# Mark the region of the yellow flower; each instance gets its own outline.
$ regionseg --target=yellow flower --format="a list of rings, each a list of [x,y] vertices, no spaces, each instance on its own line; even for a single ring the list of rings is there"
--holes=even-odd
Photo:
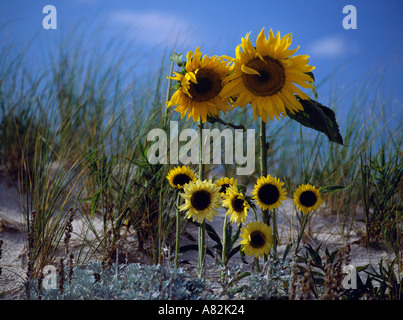
[[[248,209],[251,207],[245,199],[243,194],[238,192],[237,186],[231,185],[226,189],[226,193],[223,201],[222,206],[228,208],[226,215],[230,215],[230,222],[238,224],[244,223],[246,218],[248,214]]]
[[[181,119],[188,113],[188,119],[192,117],[195,122],[199,121],[201,116],[202,122],[206,122],[208,115],[216,116],[221,111],[225,112],[231,109],[229,99],[225,100],[221,97],[221,91],[223,87],[223,80],[231,71],[231,67],[222,58],[203,56],[203,58],[198,46],[195,51],[194,56],[192,51],[188,51],[186,65],[183,73],[179,73],[175,72],[175,77],[167,77],[180,83],[179,88],[173,95],[170,101],[167,102],[167,107],[178,105],[174,109],[181,114]]]
[[[286,191],[281,187],[285,184],[277,178],[274,178],[269,175],[265,177],[261,177],[258,179],[252,192],[254,200],[255,198],[258,205],[264,210],[271,210],[281,205],[282,201],[286,199]]]
[[[222,196],[224,196],[228,187],[233,185],[236,186],[237,184],[237,179],[225,177],[218,179],[215,183],[219,188],[220,186],[220,192]]]
[[[298,49],[289,50],[292,40],[292,34],[287,34],[281,38],[279,31],[275,37],[271,29],[267,40],[263,28],[257,38],[256,42],[256,46],[253,46],[249,38],[249,32],[236,48],[236,58],[225,57],[234,63],[234,72],[226,78],[226,83],[222,91],[223,98],[227,99],[232,96],[235,100],[234,106],[243,107],[250,103],[252,104],[255,120],[256,122],[256,117],[261,117],[265,123],[268,119],[273,120],[273,116],[277,119],[286,115],[286,108],[293,114],[304,109],[294,94],[296,94],[303,99],[309,99],[309,96],[300,90],[295,84],[299,85],[303,88],[311,88],[311,77],[306,74],[315,68],[307,64],[309,56],[305,55],[292,56]]]
[[[197,178],[194,172],[188,167],[185,166],[181,167],[179,166],[174,168],[169,171],[166,177],[171,186],[177,189],[182,189],[190,182],[196,182]]]
[[[205,219],[212,221],[212,219],[217,213],[216,209],[220,208],[221,199],[218,187],[213,183],[209,180],[202,181],[198,179],[195,183],[191,182],[185,186],[184,193],[180,193],[181,197],[185,199],[185,203],[179,207],[180,211],[187,211],[187,218],[193,218],[193,222],[197,219],[201,224]]]
[[[268,226],[264,222],[260,222],[254,221],[255,222],[248,223],[245,227],[241,229],[240,237],[244,240],[239,241],[242,246],[241,248],[247,255],[256,257],[263,256],[269,253],[273,245],[273,239],[272,226]]]
[[[320,205],[323,201],[320,194],[318,189],[316,187],[309,184],[305,184],[298,187],[294,193],[293,198],[294,203],[298,210],[303,212],[304,214],[308,214],[309,212],[317,210]]]

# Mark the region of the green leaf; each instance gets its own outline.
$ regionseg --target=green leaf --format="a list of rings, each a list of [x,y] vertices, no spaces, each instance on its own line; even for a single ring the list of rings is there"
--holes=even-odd
[[[238,227],[237,231],[236,232],[232,237],[230,243],[230,248],[232,248],[234,244],[235,244],[239,237],[242,225],[242,222]]]
[[[229,259],[238,252],[240,252],[241,246],[242,245],[238,245],[238,246],[232,249],[228,255],[227,260],[231,260]]]
[[[219,236],[215,230],[210,224],[206,223],[205,224],[206,232],[209,237],[214,241],[217,243],[217,248],[220,252],[222,249],[222,245],[221,240]],[[201,224],[196,221],[191,220],[193,219],[187,219],[187,221],[199,227],[200,225]]]
[[[238,192],[243,193],[241,194],[245,194],[247,190],[247,186],[243,184],[237,184]]]
[[[356,267],[356,271],[357,273],[365,270],[369,265],[370,264],[367,264],[363,266],[358,266]]]
[[[174,62],[179,66],[177,67],[181,67],[185,65],[185,62],[182,61],[182,55],[180,52],[179,54],[175,52],[174,53],[170,55],[170,60]]]
[[[235,125],[231,123],[228,123],[221,119],[222,118],[212,116],[208,116],[207,119],[208,122],[212,124],[216,123],[220,123],[227,126],[231,127],[235,129],[240,129],[245,132],[248,130],[242,125]]]
[[[349,188],[349,186],[337,185],[333,185],[335,186],[324,186],[319,188],[319,193],[321,194],[330,193],[334,192],[341,191],[345,190]]]
[[[291,248],[292,244],[293,243],[288,243],[285,249],[282,260],[283,262],[284,263],[287,256]]]
[[[297,98],[302,105],[304,109],[303,111],[293,114],[287,110],[287,115],[292,119],[307,127],[323,133],[327,136],[330,141],[343,145],[343,140],[339,130],[338,124],[337,124],[334,112],[329,108],[312,99],[308,100],[303,100],[297,96]]]
[[[244,264],[248,264],[248,263],[245,258],[245,254],[241,247],[239,251],[241,259],[241,260]]]
[[[218,244],[221,249],[222,247],[221,240],[219,236],[212,226],[210,224],[206,223],[205,222],[206,231],[210,238]]]

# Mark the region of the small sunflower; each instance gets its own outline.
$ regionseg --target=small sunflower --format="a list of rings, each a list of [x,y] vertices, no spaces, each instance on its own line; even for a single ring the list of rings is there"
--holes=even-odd
[[[180,193],[181,197],[185,199],[185,203],[179,207],[179,211],[184,211],[188,210],[187,214],[187,218],[193,218],[193,222],[197,219],[201,224],[205,219],[212,221],[213,216],[218,214],[216,210],[220,207],[221,197],[220,198],[219,188],[213,183],[209,180],[202,181],[198,180],[195,182],[191,182],[185,186],[184,193]]]
[[[195,174],[191,168],[184,166],[180,167],[180,166],[174,168],[169,171],[166,177],[171,186],[177,189],[182,189],[190,182],[196,182],[197,178]]]
[[[286,199],[286,192],[284,188],[282,188],[285,182],[281,182],[278,178],[274,178],[269,175],[265,177],[263,176],[258,179],[252,192],[254,200],[255,198],[258,205],[264,210],[271,210],[281,205],[282,201]]]
[[[219,188],[220,186],[220,192],[222,196],[224,196],[228,187],[233,186],[237,186],[237,179],[225,177],[218,179],[215,183]]]
[[[305,184],[298,187],[294,193],[293,198],[294,203],[298,210],[303,212],[304,214],[308,214],[309,212],[317,210],[320,205],[323,201],[320,194],[318,189],[316,187],[309,184]]]
[[[244,223],[248,213],[250,206],[245,199],[243,194],[238,192],[238,188],[232,184],[226,189],[226,193],[223,201],[222,206],[228,208],[226,215],[230,215],[230,221],[239,224]]]
[[[263,256],[269,253],[273,245],[273,239],[272,226],[268,226],[264,222],[260,222],[254,221],[255,222],[248,223],[245,227],[241,229],[241,233],[240,235],[243,240],[240,241],[241,246],[242,244],[241,250],[245,252],[247,255],[256,257]]]
[[[296,85],[306,88],[311,88],[312,79],[307,73],[313,70],[313,66],[308,65],[308,60],[309,56],[305,55],[292,56],[298,49],[289,50],[292,40],[292,34],[287,34],[281,38],[279,31],[275,37],[271,29],[267,40],[263,28],[257,38],[255,47],[251,42],[249,38],[249,32],[236,48],[236,58],[224,57],[234,63],[234,71],[226,78],[225,85],[222,91],[222,95],[225,100],[233,96],[236,100],[233,107],[239,106],[242,107],[250,103],[252,104],[254,116],[256,122],[256,117],[260,117],[266,123],[269,117],[273,121],[273,116],[278,118],[286,115],[286,109],[293,114],[304,109],[294,94],[296,94],[303,99],[309,99],[309,96],[299,89]]]
[[[191,116],[196,123],[201,118],[203,122],[207,122],[207,115],[218,115],[220,111],[226,112],[231,109],[230,100],[221,98],[221,91],[223,87],[224,78],[233,70],[223,58],[203,56],[203,58],[198,46],[194,53],[190,50],[187,54],[187,61],[183,72],[179,73],[175,72],[175,77],[167,77],[179,82],[179,87],[172,97],[167,103],[167,107],[178,105],[174,110],[179,112],[182,119],[188,112],[188,120]]]

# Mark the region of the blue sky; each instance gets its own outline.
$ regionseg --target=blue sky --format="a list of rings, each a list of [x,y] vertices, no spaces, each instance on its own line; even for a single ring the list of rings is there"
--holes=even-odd
[[[385,94],[390,100],[390,109],[401,114],[403,99],[402,87],[403,61],[403,1],[399,0],[340,0],[324,1],[320,0],[258,1],[177,1],[79,0],[62,1],[58,0],[36,1],[20,0],[10,1],[0,0],[0,15],[2,23],[9,21],[2,33],[1,46],[8,45],[9,40],[22,46],[27,45],[36,64],[46,63],[45,56],[58,50],[56,44],[73,30],[84,33],[95,34],[105,46],[112,39],[118,39],[129,45],[149,59],[148,63],[159,64],[163,50],[176,48],[177,51],[185,53],[199,45],[202,52],[209,55],[234,55],[234,49],[247,32],[252,32],[250,37],[254,40],[262,27],[279,31],[282,35],[293,33],[293,47],[300,45],[298,53],[311,55],[310,64],[316,66],[315,74],[318,84],[331,74],[335,75],[333,79],[320,88],[319,95],[324,104],[329,104],[329,93],[333,88],[342,89],[347,93],[353,94],[354,90],[367,81],[383,77]],[[57,30],[43,30],[42,23],[44,16],[41,9],[48,4],[53,4],[57,9]],[[345,16],[342,12],[344,5],[354,5],[357,10],[357,29],[344,30],[342,23]]]

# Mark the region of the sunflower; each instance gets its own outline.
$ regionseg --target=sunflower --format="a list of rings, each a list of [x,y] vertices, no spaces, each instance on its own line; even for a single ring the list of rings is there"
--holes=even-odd
[[[190,182],[196,182],[197,179],[195,173],[188,167],[185,166],[181,167],[179,166],[174,168],[169,171],[166,177],[171,186],[177,189],[182,189]]]
[[[248,223],[245,227],[241,229],[241,233],[240,235],[243,240],[240,241],[241,246],[242,244],[241,250],[245,252],[247,255],[256,257],[263,256],[269,253],[273,245],[273,239],[272,226],[268,226],[264,222],[260,222],[254,221],[255,222]]]
[[[201,224],[205,218],[210,221],[212,221],[213,216],[218,214],[216,210],[220,207],[221,197],[220,198],[219,188],[213,183],[209,180],[202,181],[198,180],[195,182],[191,182],[185,186],[184,193],[180,193],[181,197],[185,199],[185,203],[179,207],[179,210],[182,211],[188,210],[187,218],[193,218],[193,222],[197,219]]]
[[[320,205],[323,201],[320,194],[318,189],[316,187],[309,184],[305,184],[298,187],[294,193],[293,198],[294,203],[298,210],[303,212],[304,214],[308,214],[309,212],[317,210]]]
[[[219,179],[215,182],[216,186],[220,187],[220,192],[222,196],[224,196],[228,187],[233,186],[237,186],[237,179],[225,177]]]
[[[187,52],[187,60],[185,68],[181,73],[174,72],[176,77],[167,77],[179,82],[179,87],[172,97],[167,103],[167,107],[178,105],[175,110],[180,113],[182,119],[188,112],[188,120],[191,116],[196,123],[201,117],[203,122],[207,121],[207,115],[218,115],[220,111],[226,112],[232,108],[229,103],[229,99],[223,100],[221,96],[221,91],[223,87],[223,81],[227,75],[231,72],[232,68],[222,58],[203,56],[203,58],[198,46],[193,56],[193,51]]]
[[[277,178],[274,178],[269,175],[265,177],[263,176],[258,179],[252,192],[254,200],[255,198],[258,205],[264,210],[271,210],[278,207],[282,202],[282,201],[286,199],[286,191],[281,187],[285,184]]]
[[[231,97],[236,99],[234,107],[238,106],[242,107],[250,103],[252,104],[255,120],[257,116],[262,118],[265,123],[268,119],[273,120],[273,115],[277,119],[286,114],[286,108],[293,114],[298,111],[302,111],[303,107],[294,94],[296,94],[303,99],[309,99],[309,96],[300,90],[295,84],[299,85],[303,88],[311,88],[312,79],[307,73],[313,70],[313,66],[308,65],[308,60],[309,56],[305,55],[292,56],[298,49],[289,50],[292,40],[292,34],[287,34],[281,38],[279,31],[275,37],[271,29],[267,40],[263,28],[257,38],[256,43],[256,47],[252,45],[248,33],[242,40],[236,49],[236,58],[229,57],[225,56],[225,58],[233,62],[234,71],[226,78],[224,87],[222,91],[222,95],[225,100]]]
[[[222,206],[228,208],[226,215],[230,215],[230,221],[239,224],[244,223],[248,213],[250,206],[245,199],[243,194],[238,192],[237,186],[231,185],[226,189],[226,193],[223,201]]]

